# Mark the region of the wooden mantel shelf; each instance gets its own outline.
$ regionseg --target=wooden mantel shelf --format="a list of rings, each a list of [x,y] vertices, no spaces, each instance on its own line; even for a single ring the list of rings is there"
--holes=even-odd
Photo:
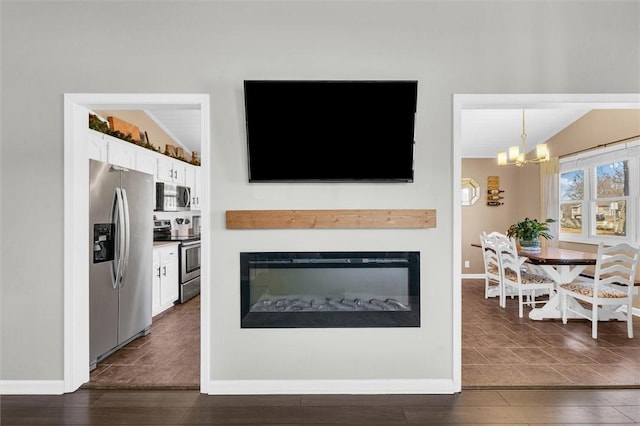
[[[379,209],[377,210],[230,210],[226,211],[226,229],[332,229],[419,228],[436,228],[436,210],[430,209],[401,209],[395,210]]]

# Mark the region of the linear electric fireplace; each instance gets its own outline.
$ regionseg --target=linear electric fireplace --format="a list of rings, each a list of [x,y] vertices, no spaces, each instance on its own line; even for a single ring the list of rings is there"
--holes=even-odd
[[[241,328],[326,328],[349,327],[420,327],[420,271],[419,252],[263,252],[259,253],[240,253],[241,273]]]

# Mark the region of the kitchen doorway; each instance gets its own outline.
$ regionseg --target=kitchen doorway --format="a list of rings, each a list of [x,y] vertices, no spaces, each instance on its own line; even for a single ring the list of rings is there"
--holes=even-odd
[[[209,224],[210,200],[210,112],[208,94],[65,94],[64,101],[64,162],[64,213],[64,258],[64,392],[73,392],[90,380],[89,363],[89,297],[88,272],[89,266],[86,243],[89,238],[88,220],[89,214],[89,160],[86,136],[89,111],[98,109],[111,110],[179,109],[197,109],[200,114],[200,131],[202,167],[201,172],[202,193],[206,195],[201,202],[202,229],[201,244],[202,261],[201,270],[201,292],[199,300],[208,301],[210,288],[210,264],[209,260],[210,246]],[[209,378],[209,344],[210,320],[209,303],[199,303],[200,337],[200,356],[199,389],[206,394]]]

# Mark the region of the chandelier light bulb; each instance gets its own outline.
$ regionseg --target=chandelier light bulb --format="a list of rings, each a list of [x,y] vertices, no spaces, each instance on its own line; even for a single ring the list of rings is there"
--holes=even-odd
[[[497,154],[497,157],[498,165],[506,165],[507,163],[507,152],[503,151]]]
[[[519,157],[520,153],[519,147],[517,146],[512,146],[510,147],[509,148],[509,160],[511,161],[515,160]]]
[[[524,166],[528,164],[536,164],[549,161],[550,155],[548,147],[546,143],[536,144],[536,158],[534,159],[526,160],[527,149],[526,142],[527,135],[525,131],[525,111],[523,108],[522,113],[522,128],[521,139],[522,151],[518,145],[510,146],[507,152],[502,151],[497,153],[498,165],[511,165]]]
[[[540,144],[536,145],[536,155],[537,159],[544,161],[547,161],[549,157],[549,153],[548,148],[546,144]]]

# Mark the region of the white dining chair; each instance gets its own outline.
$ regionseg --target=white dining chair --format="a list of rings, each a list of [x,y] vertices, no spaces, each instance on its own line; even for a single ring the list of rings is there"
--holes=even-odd
[[[559,291],[561,299],[562,320],[565,325],[568,319],[568,313],[571,312],[592,322],[592,338],[597,339],[598,313],[600,306],[615,309],[625,306],[628,338],[633,338],[633,329],[632,306],[634,282],[640,255],[640,248],[624,243],[620,243],[607,248],[601,242],[598,247],[594,276],[593,280],[575,282],[559,285]],[[572,308],[568,302],[568,297],[572,297],[591,305],[591,316]]]
[[[529,272],[522,266],[527,257],[519,256],[515,239],[509,238],[507,244],[500,244],[499,257],[502,270],[502,275],[504,288],[502,294],[501,306],[506,308],[506,296],[511,291],[517,294],[519,309],[519,317],[522,318],[524,313],[524,304],[533,307],[537,304],[543,304],[548,302],[548,300],[537,300],[536,297],[541,295],[548,294],[549,298],[554,294],[555,288],[555,282],[550,278],[545,275],[537,274]]]
[[[485,299],[488,299],[492,293],[497,294],[500,301],[502,298],[502,274],[497,250],[496,249],[497,238],[499,233],[495,232],[488,233],[483,231],[480,236],[481,245],[483,256],[485,274]]]

